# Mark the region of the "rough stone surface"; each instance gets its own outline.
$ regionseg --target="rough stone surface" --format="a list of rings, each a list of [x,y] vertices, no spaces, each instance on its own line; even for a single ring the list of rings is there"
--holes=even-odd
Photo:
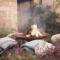
[[[17,24],[16,26],[17,22],[17,5],[16,0],[0,0],[0,28],[3,27],[11,29],[9,28],[13,29],[16,29],[17,27],[16,28]]]
[[[55,45],[56,49],[56,54],[60,56],[60,34],[55,34],[57,35],[53,35],[51,38],[52,43]]]

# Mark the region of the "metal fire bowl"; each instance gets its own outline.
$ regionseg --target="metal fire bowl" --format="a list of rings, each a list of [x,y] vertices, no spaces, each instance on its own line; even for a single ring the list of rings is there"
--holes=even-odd
[[[34,36],[27,37],[25,36],[27,35],[23,34],[18,35],[20,34],[16,34],[16,36],[15,36],[17,40],[22,40],[29,41],[37,39],[41,39],[46,38],[48,37],[48,33],[44,33],[43,36],[36,37]]]

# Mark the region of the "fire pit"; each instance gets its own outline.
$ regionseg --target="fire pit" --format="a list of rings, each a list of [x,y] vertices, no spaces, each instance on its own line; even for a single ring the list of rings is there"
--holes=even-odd
[[[11,37],[16,39],[19,43],[19,44],[23,43],[27,41],[31,41],[36,39],[40,39],[47,38],[48,37],[48,33],[42,32],[40,32],[37,26],[38,25],[33,24],[35,25],[31,25],[30,29],[25,33],[21,33],[19,32],[13,33],[7,36],[11,36]]]
[[[18,32],[16,35],[16,39],[25,40],[25,41],[29,41],[37,39],[42,39],[48,37],[48,33],[43,33],[43,36],[35,37],[37,36],[29,36],[29,37],[24,34],[22,35],[21,33],[20,36]]]

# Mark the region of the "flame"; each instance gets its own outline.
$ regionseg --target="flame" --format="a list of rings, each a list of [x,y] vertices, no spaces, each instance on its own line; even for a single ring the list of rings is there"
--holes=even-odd
[[[26,36],[31,36],[29,35],[37,37],[42,36],[44,35],[40,32],[38,26],[37,28],[37,24],[33,24],[35,25],[31,25],[31,31],[29,33],[31,34]]]

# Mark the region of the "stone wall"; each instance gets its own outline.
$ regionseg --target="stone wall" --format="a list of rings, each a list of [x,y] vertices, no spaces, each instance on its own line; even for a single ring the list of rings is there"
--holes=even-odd
[[[0,28],[3,28],[4,26],[4,28],[16,30],[17,28],[17,4],[16,0],[0,0]]]
[[[54,0],[42,0],[42,5],[44,6],[48,6],[46,5],[53,7],[53,4]]]

